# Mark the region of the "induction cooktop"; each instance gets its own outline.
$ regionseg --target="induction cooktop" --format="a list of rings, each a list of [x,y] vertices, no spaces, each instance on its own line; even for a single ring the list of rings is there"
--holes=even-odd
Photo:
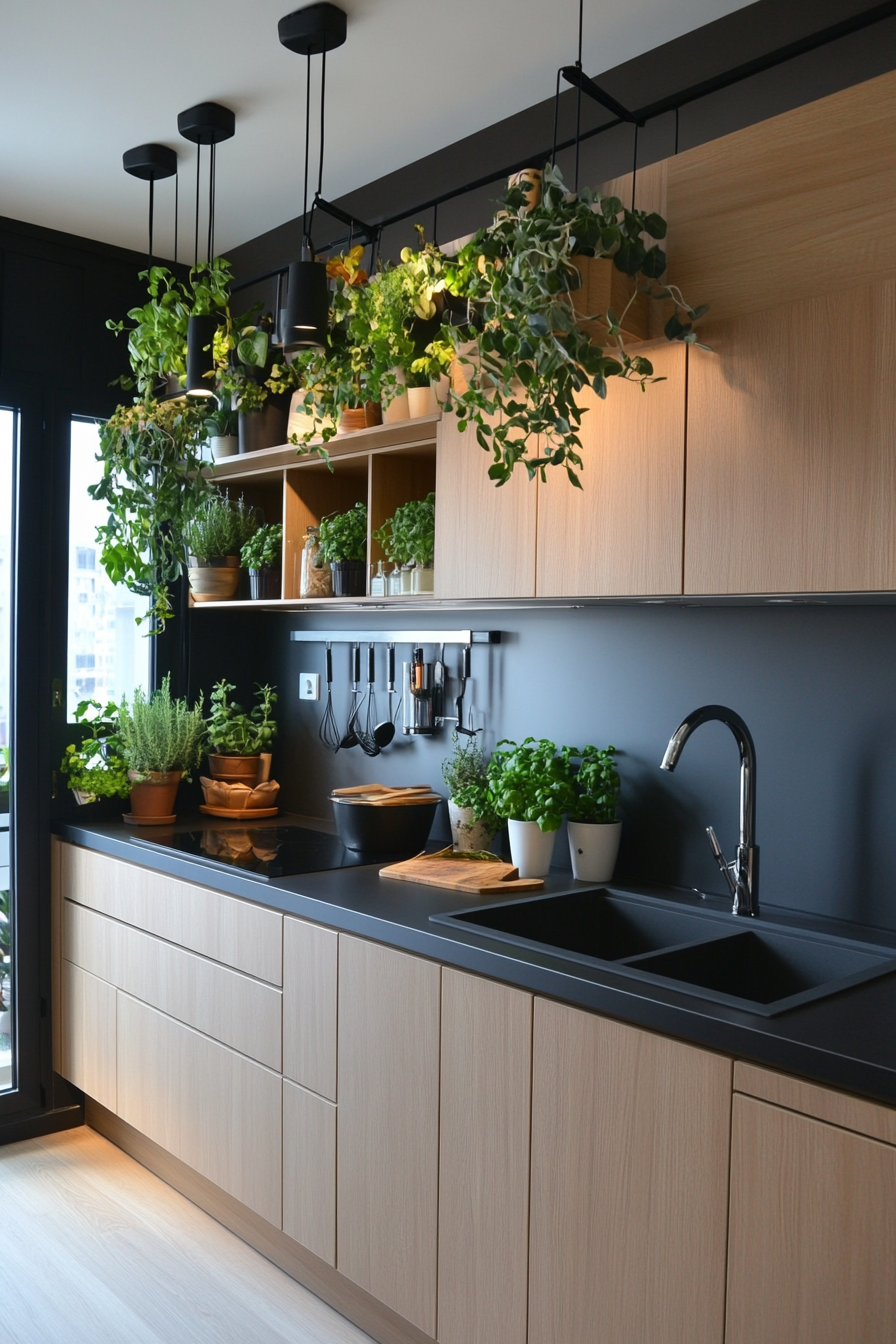
[[[129,842],[154,850],[169,852],[212,866],[234,869],[263,880],[364,865],[383,860],[386,856],[374,856],[347,849],[337,836],[298,826],[242,826],[237,827],[197,829],[170,832],[153,839],[131,836]]]

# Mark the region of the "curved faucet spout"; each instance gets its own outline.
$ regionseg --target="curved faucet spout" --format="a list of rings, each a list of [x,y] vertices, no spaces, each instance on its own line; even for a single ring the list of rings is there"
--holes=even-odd
[[[661,762],[661,769],[674,772],[685,743],[696,728],[709,721],[720,721],[730,729],[737,742],[740,755],[740,807],[739,838],[736,861],[729,864],[721,853],[711,827],[707,829],[714,852],[734,898],[733,914],[752,916],[758,915],[758,871],[759,849],[755,842],[756,780],[756,753],[752,736],[743,718],[732,709],[719,705],[708,705],[695,710],[684,719],[672,735]]]

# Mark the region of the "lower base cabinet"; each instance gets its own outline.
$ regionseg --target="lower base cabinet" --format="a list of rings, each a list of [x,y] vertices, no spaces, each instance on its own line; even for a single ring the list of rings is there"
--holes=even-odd
[[[61,1075],[113,1112],[117,1106],[116,990],[113,986],[66,960],[60,958],[61,993],[65,1007],[57,1037],[60,1058],[54,1062]]]
[[[729,1133],[732,1078],[732,1062],[720,1056],[546,1000],[535,999],[533,1051],[531,1219],[528,1344],[722,1344],[724,1332]]]
[[[736,1093],[733,1111],[727,1344],[891,1344],[896,1336],[896,1147]]]
[[[336,1106],[331,1102],[285,1079],[283,1083],[283,1231],[328,1264],[336,1266]]]
[[[281,1077],[273,1072],[119,991],[117,997],[118,1078],[117,1113],[120,1118],[279,1228],[281,1224]]]

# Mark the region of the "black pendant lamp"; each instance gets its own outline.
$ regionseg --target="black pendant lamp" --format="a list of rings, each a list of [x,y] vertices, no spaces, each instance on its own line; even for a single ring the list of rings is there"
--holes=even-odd
[[[136,147],[125,152],[122,157],[123,168],[128,174],[149,183],[148,246],[148,260],[150,268],[153,263],[154,185],[158,181],[177,175],[177,152],[164,145],[151,143]],[[175,211],[175,240],[177,224]]]
[[[199,268],[199,225],[202,145],[210,146],[208,177],[208,229],[206,265],[210,266],[214,256],[214,234],[217,144],[235,135],[235,115],[231,110],[217,103],[202,103],[178,114],[178,132],[197,146],[197,157],[194,256],[194,270]],[[188,320],[186,391],[187,396],[211,398],[215,397],[215,380],[213,370],[213,341],[219,322],[216,313],[191,316]]]
[[[314,205],[308,218],[308,174],[310,109],[311,56],[322,55],[321,85],[319,175],[315,202],[321,196],[323,175],[326,73],[326,53],[345,43],[347,27],[346,13],[333,4],[324,2],[309,5],[282,18],[277,26],[280,42],[290,50],[306,57],[306,89],[303,212],[303,237],[301,258],[289,265],[286,313],[281,337],[284,351],[289,352],[325,344],[328,327],[329,299],[325,266],[315,261],[311,233]]]

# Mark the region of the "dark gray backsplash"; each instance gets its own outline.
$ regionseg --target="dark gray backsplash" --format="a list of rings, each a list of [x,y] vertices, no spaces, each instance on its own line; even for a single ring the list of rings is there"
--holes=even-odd
[[[620,880],[651,880],[721,892],[723,884],[709,854],[704,826],[713,824],[730,858],[736,841],[739,771],[735,740],[722,725],[706,724],[689,741],[674,776],[660,772],[659,763],[669,736],[687,711],[707,702],[727,703],[746,719],[756,742],[758,765],[757,839],[761,848],[761,900],[765,902],[896,930],[896,693],[896,608],[823,606],[712,608],[657,606],[617,606],[580,609],[428,614],[415,622],[430,628],[472,625],[506,632],[500,648],[474,647],[472,701],[489,748],[501,737],[548,736],[556,742],[615,744],[621,752],[623,843],[617,875]],[[195,675],[206,691],[213,676],[232,666],[232,679],[270,677],[279,684],[282,734],[274,765],[284,806],[310,816],[328,816],[327,793],[334,785],[370,781],[441,784],[439,763],[450,748],[450,731],[433,740],[401,738],[380,758],[368,759],[358,749],[333,755],[322,748],[316,732],[324,704],[298,699],[298,672],[324,670],[324,645],[290,643],[292,628],[370,628],[387,620],[382,614],[338,617],[250,613],[236,638],[226,635],[235,612],[193,615]],[[336,645],[336,710],[341,723],[347,712],[348,647]],[[385,711],[385,652],[378,650],[380,712]],[[389,616],[389,625],[413,628],[411,616]],[[451,647],[445,658],[455,668],[460,651]]]

